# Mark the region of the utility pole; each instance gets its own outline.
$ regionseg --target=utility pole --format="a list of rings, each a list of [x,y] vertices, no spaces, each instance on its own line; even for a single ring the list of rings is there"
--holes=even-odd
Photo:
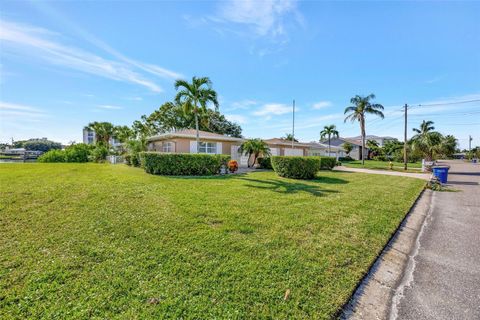
[[[404,106],[404,170],[407,170],[407,112],[408,106],[406,103]]]
[[[293,100],[293,109],[292,126],[292,149],[294,148],[295,132],[295,100]]]
[[[469,153],[471,150],[471,142],[473,139],[470,134],[469,137]]]

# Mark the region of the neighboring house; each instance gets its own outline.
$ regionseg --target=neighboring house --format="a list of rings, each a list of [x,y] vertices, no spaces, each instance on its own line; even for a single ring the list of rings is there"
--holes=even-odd
[[[91,144],[95,144],[96,140],[95,136],[95,132],[93,130],[89,130],[84,128],[83,131],[83,143],[93,145]],[[117,147],[121,145],[121,144],[115,137],[111,137],[109,141],[110,145],[114,147]]]
[[[268,144],[272,156],[307,156],[309,151],[310,145],[307,143],[294,142],[292,146],[292,140],[288,140],[279,138],[274,138],[268,139],[263,140]]]
[[[353,145],[353,149],[348,155],[354,159],[359,160],[361,155],[362,145],[361,140],[357,140],[346,138],[342,138],[338,137],[340,138],[332,138],[330,142],[331,146],[339,147],[343,147],[343,144],[347,141]],[[364,154],[368,154],[368,148],[366,148],[366,153]],[[346,157],[346,152],[345,155]]]
[[[393,141],[398,139],[392,137],[386,136],[367,135],[366,136],[365,144],[368,140],[372,140],[377,142],[380,147],[382,147],[389,141]],[[361,143],[361,136],[356,136],[358,137],[344,138],[347,139],[356,141],[360,141]]]
[[[346,156],[345,152],[341,146],[335,146],[331,145],[330,148],[330,153],[329,155],[328,148],[328,143],[311,142],[309,144],[308,142],[309,148],[307,155],[312,156],[329,156],[337,158]]]
[[[197,149],[196,134],[196,130],[192,129],[187,129],[165,133],[154,136],[148,138],[148,150],[153,151],[171,153],[196,153]],[[203,131],[199,131],[200,140],[200,144],[198,149],[199,153],[212,154],[223,154],[230,155],[232,159],[237,160],[241,166],[246,166],[247,164],[248,157],[239,154],[238,149],[244,140],[245,139],[232,137],[215,133]]]

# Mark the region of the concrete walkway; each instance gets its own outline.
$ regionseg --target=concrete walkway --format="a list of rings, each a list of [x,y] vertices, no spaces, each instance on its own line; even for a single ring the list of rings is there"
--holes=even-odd
[[[430,211],[425,220],[423,229],[409,263],[410,267],[405,272],[402,280],[395,291],[389,319],[437,319],[480,319],[480,165],[467,163],[460,161],[445,161],[441,163],[451,165],[448,181],[449,186],[459,192],[434,192]]]
[[[425,180],[430,180],[430,174],[417,173],[403,172],[395,171],[383,170],[379,170],[360,168],[353,168],[342,166],[338,166],[332,169],[336,171],[355,172],[363,173],[376,174],[390,175],[397,176],[402,176],[422,179]]]

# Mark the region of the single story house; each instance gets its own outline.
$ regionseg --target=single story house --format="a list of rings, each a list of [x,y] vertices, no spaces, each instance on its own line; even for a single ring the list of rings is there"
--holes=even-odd
[[[360,160],[361,156],[362,145],[361,140],[355,140],[346,138],[342,138],[338,137],[340,138],[332,138],[330,142],[331,146],[339,147],[343,148],[343,146],[345,142],[349,142],[353,147],[352,151],[349,154],[350,157],[357,160]],[[365,147],[366,150],[365,155],[369,154],[368,153],[368,149],[369,148]],[[345,155],[346,157],[346,153],[345,151]]]
[[[311,142],[309,144],[308,142],[309,148],[307,155],[310,156],[329,156],[334,157],[338,159],[338,157],[345,157],[346,153],[345,152],[341,146],[338,146],[330,145],[330,154],[329,152],[329,148],[327,143]]]
[[[307,156],[310,145],[307,143],[293,142],[289,140],[278,138],[273,138],[271,139],[267,139],[263,140],[268,144],[272,156]]]
[[[192,129],[185,129],[166,133],[153,136],[148,138],[148,150],[152,151],[174,153],[197,153],[196,130]],[[247,157],[239,154],[238,149],[244,140],[241,138],[232,137],[215,133],[203,131],[199,131],[200,143],[198,150],[199,153],[212,154],[221,154],[230,155],[232,159],[239,161],[240,166],[247,165]]]

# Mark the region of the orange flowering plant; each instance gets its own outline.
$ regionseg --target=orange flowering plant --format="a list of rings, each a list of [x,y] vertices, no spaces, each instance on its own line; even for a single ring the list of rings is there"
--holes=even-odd
[[[227,165],[230,172],[233,173],[238,170],[238,162],[235,160],[230,160]]]

